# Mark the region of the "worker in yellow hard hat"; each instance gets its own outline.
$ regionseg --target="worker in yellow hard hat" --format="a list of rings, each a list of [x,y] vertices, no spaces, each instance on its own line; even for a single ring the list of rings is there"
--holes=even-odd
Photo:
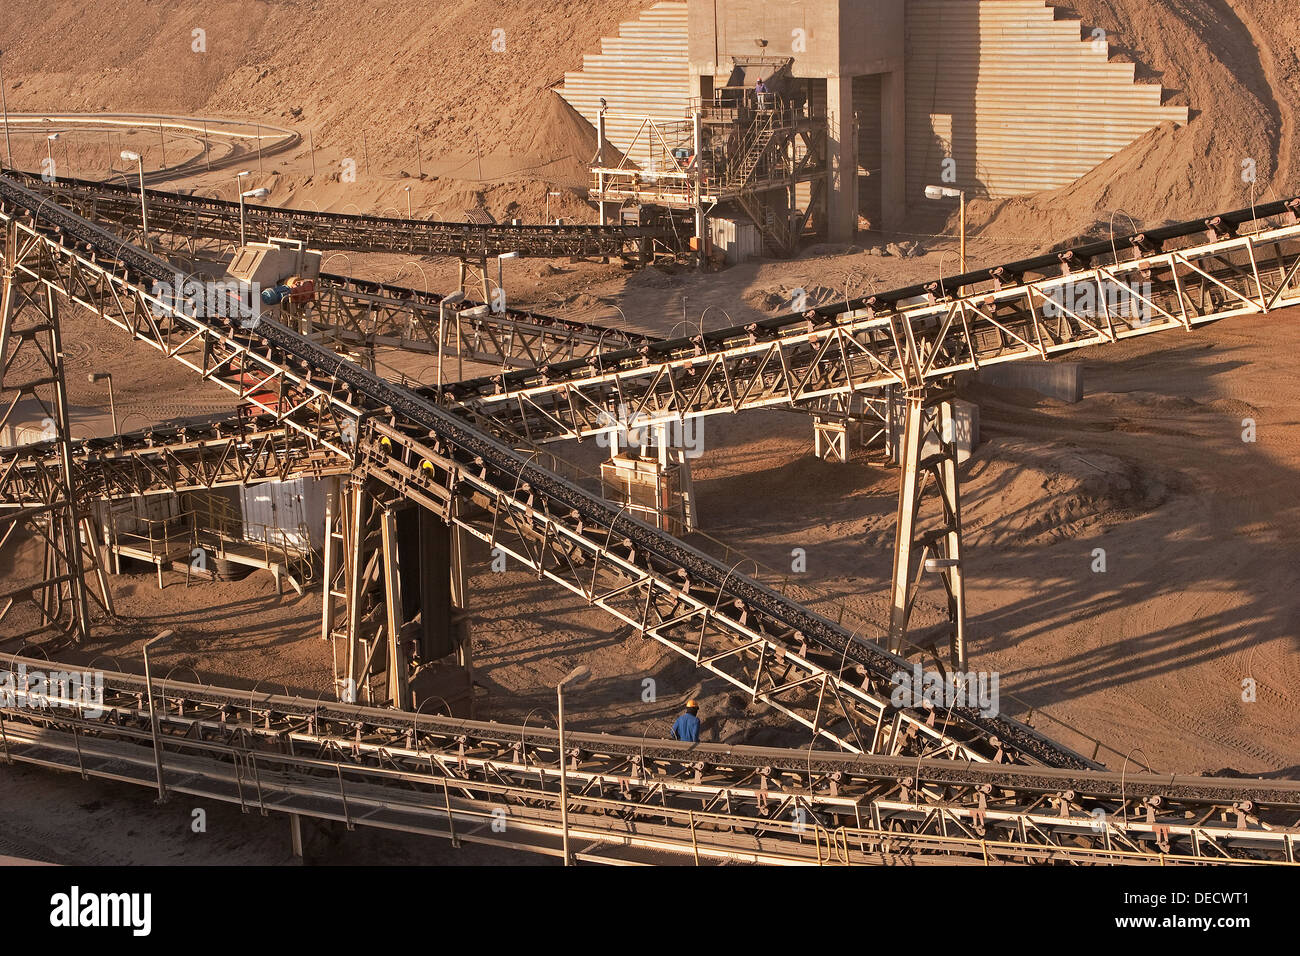
[[[694,698],[687,700],[686,709],[673,724],[671,732],[671,739],[676,740],[695,743],[699,742],[700,723],[698,716],[699,704]]]

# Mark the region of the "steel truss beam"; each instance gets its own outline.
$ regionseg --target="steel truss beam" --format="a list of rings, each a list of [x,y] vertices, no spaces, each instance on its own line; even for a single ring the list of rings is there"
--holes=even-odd
[[[671,236],[661,230],[604,225],[488,225],[352,215],[247,205],[244,212],[246,234],[263,240],[271,236],[297,238],[308,242],[314,249],[406,253],[419,256],[452,256],[477,260],[509,251],[532,257],[644,257],[652,240],[667,241]],[[145,189],[150,229],[189,240],[216,239],[239,243],[240,213],[238,202]],[[140,190],[127,186],[67,178],[49,184],[35,174],[7,171],[6,176],[84,216],[136,229],[140,222]]]
[[[439,353],[440,295],[403,287],[333,275],[321,275],[315,301],[304,307],[293,306],[285,321],[307,336],[371,348],[382,346],[429,354]],[[443,325],[442,352],[446,359],[467,360],[495,365],[502,369],[533,368],[555,361],[582,360],[603,351],[617,351],[656,339],[635,332],[513,310],[500,314],[461,303],[447,308]]]
[[[458,383],[447,388],[481,423],[490,420],[536,443],[612,431],[621,409],[646,425],[763,407],[805,405],[848,393],[870,393],[889,386],[916,389],[990,364],[1052,356],[1151,333],[1192,329],[1228,317],[1266,314],[1300,303],[1300,224],[1272,225],[1268,220],[1291,210],[1274,203],[1259,210],[1258,231],[1221,236],[1180,249],[1157,252],[1143,236],[1131,239],[1148,250],[1131,259],[1090,267],[1065,252],[1043,278],[1028,279],[1003,267],[953,280],[950,286],[906,289],[843,305],[686,338],[645,344],[633,350]]]
[[[610,507],[604,519],[572,512],[542,486],[516,476],[513,488],[485,465],[465,468],[436,443],[423,442],[391,422],[370,421],[360,446],[362,471],[457,525],[495,549],[671,649],[839,747],[854,752],[912,752],[953,755],[963,753],[974,759],[1002,759],[1006,756],[960,740],[957,727],[936,726],[934,712],[902,713],[889,706],[890,675],[857,660],[856,646],[845,645],[843,654],[817,647],[802,631],[760,613],[728,586],[742,581],[694,579],[684,565],[660,565],[625,533],[631,526]],[[459,514],[452,514],[452,500],[460,501]]]
[[[32,277],[228,389],[323,449],[354,458],[359,471],[444,517],[670,647],[795,720],[826,742],[849,749],[917,755],[950,754],[981,760],[1015,759],[1087,767],[1091,762],[1011,719],[983,716],[971,708],[955,708],[940,723],[926,707],[895,709],[888,699],[893,677],[908,664],[681,542],[624,514],[449,413],[267,319],[251,329],[232,329],[198,316],[198,308],[155,296],[150,290],[173,271],[166,262],[122,242],[93,224],[0,178],[0,219],[47,248],[55,267]],[[468,499],[486,510],[487,516],[451,506],[453,498]],[[40,218],[30,219],[23,211],[40,205]]]
[[[159,765],[167,790],[238,803],[245,811],[301,813],[346,822],[558,854],[560,760],[566,761],[569,827],[592,862],[648,862],[654,853],[670,852],[698,862],[727,860],[840,865],[910,860],[1119,864],[1294,864],[1300,832],[1300,782],[1255,781],[1007,766],[672,742],[568,732],[563,755],[554,730],[500,725],[169,681],[153,685],[162,743]],[[152,787],[156,781],[145,680],[128,674],[105,673],[102,715],[95,717],[48,673],[49,661],[4,656],[0,670],[16,693],[0,713],[0,754],[4,758]]]
[[[236,416],[169,427],[155,427],[106,439],[73,439],[69,444],[73,483],[81,497],[91,501],[199,490],[347,473],[351,467],[351,457],[344,457],[275,422],[271,415],[252,417]],[[44,442],[23,446],[0,458],[0,510],[39,500],[59,459],[58,442]]]

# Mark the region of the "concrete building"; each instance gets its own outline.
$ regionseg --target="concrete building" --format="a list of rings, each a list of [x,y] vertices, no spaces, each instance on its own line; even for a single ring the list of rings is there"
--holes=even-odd
[[[638,20],[626,23],[556,89],[595,128],[605,100],[603,125],[608,142],[643,169],[657,166],[646,124],[680,125],[727,90],[752,90],[757,79],[769,81],[783,102],[802,104],[826,125],[825,190],[818,198],[814,177],[803,176],[795,202],[817,206],[801,224],[806,233],[849,242],[861,224],[888,230],[900,226],[909,206],[922,202],[926,184],[950,185],[972,196],[1006,197],[1066,186],[1158,124],[1187,122],[1188,106],[1168,104],[1160,84],[1135,82],[1135,63],[1111,60],[1108,35],[1037,0],[665,0],[648,7]],[[763,237],[771,253],[773,233]]]
[[[860,201],[880,213],[885,229],[900,226],[905,210],[905,163],[904,0],[823,0],[819,2],[775,3],[768,0],[688,0],[688,65],[693,93],[707,100],[719,84],[753,86],[757,79],[770,76],[776,63],[788,58],[788,81],[777,80],[794,96],[824,107],[828,125],[828,202],[827,233],[831,241],[850,241],[855,233]]]

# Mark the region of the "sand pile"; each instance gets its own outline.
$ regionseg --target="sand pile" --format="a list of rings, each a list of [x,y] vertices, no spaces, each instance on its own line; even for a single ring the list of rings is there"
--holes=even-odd
[[[618,0],[593,6],[557,0],[425,3],[412,0],[383,0],[362,4],[333,0],[276,4],[239,0],[217,6],[188,2],[159,4],[122,0],[93,4],[62,0],[49,4],[8,4],[1,30],[11,111],[46,109],[200,111],[265,118],[316,131],[317,145],[361,151],[363,131],[372,161],[410,161],[417,130],[426,155],[475,149],[474,136],[484,154],[542,152],[588,159],[574,132],[542,119],[554,85],[623,20],[633,19],[644,5],[640,0]],[[543,131],[557,134],[551,142],[533,143]]]
[[[591,128],[550,90],[622,22],[649,5],[648,0],[625,0],[594,6],[557,0],[425,3],[403,0],[358,4],[335,0],[277,4],[238,0],[220,6],[117,0],[93,5],[59,0],[46,4],[14,3],[0,26],[11,110],[62,109],[188,111],[260,117],[312,133],[325,161],[366,156],[376,173],[415,172],[417,144],[426,163],[443,156],[454,162],[438,174],[465,179],[544,181],[581,189],[595,145]],[[1155,129],[1069,187],[1021,199],[972,202],[972,227],[988,236],[1069,238],[1131,228],[1250,204],[1252,189],[1242,178],[1242,162],[1253,161],[1256,198],[1274,198],[1300,191],[1290,154],[1300,93],[1300,64],[1293,45],[1300,14],[1292,0],[1073,0],[1057,9],[1106,31],[1116,58],[1136,62],[1138,79],[1163,83],[1171,99],[1193,107],[1188,126]]]
[[[968,496],[963,504],[967,538],[977,547],[1040,545],[1080,536],[1103,523],[1125,520],[1159,507],[1171,495],[1170,478],[1132,462],[1088,448],[1062,442],[1047,443],[1015,438],[996,438],[979,449],[970,467],[970,487],[982,489],[982,493]],[[981,483],[982,476],[993,480]]]
[[[1300,25],[1300,8],[1285,0],[1073,0],[1067,10],[1090,27],[1105,29],[1116,58],[1137,62],[1137,81],[1162,82],[1172,102],[1191,106],[1190,123],[1179,129],[1170,124],[1153,130],[1067,188],[1009,201],[975,201],[969,209],[973,228],[993,235],[1109,236],[1113,215],[1115,233],[1250,205],[1253,184],[1243,181],[1244,164],[1253,163],[1255,199],[1272,200],[1300,193],[1300,167],[1291,160],[1297,105],[1300,101],[1300,67],[1293,40]]]

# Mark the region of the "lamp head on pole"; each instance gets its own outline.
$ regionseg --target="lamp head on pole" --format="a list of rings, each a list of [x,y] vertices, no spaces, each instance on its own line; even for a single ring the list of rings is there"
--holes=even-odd
[[[959,198],[963,195],[963,191],[957,188],[934,185],[927,185],[924,192],[927,199],[935,200],[947,198]]]
[[[120,154],[120,158],[129,162],[137,162],[141,161],[141,155],[135,152],[127,150],[123,150]]]
[[[146,652],[151,647],[157,644],[167,642],[175,636],[173,631],[169,629],[159,633],[145,644],[144,648]]]
[[[562,691],[568,690],[584,683],[588,681],[592,675],[589,667],[585,665],[579,665],[564,678],[557,686],[557,690]]]

